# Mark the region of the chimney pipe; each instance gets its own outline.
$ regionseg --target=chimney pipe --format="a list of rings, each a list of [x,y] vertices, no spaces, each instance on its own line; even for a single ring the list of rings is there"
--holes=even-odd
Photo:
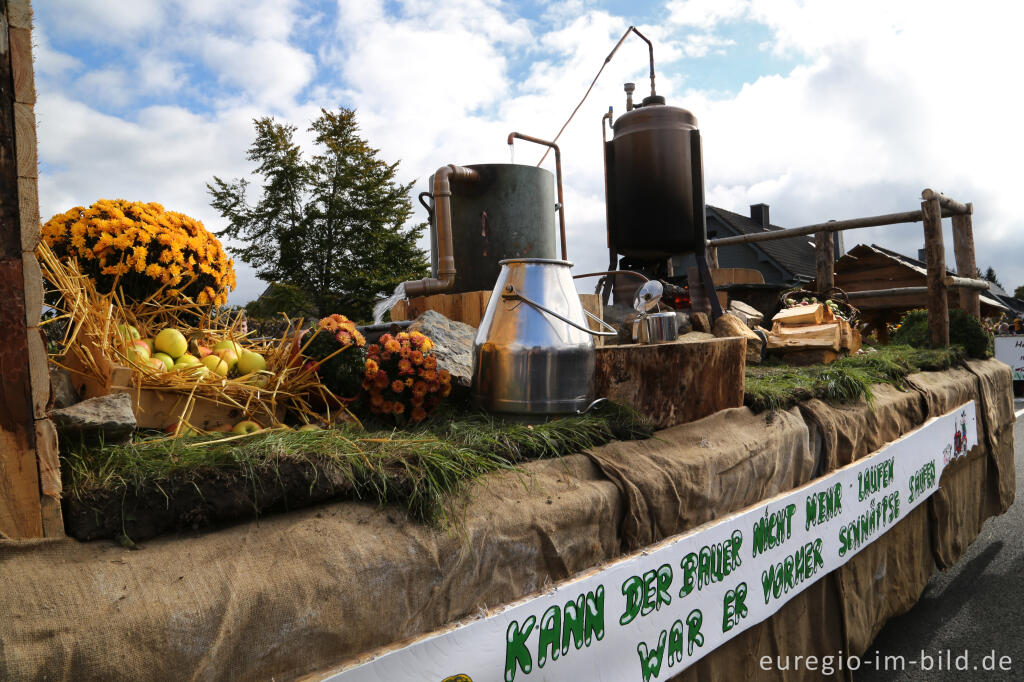
[[[763,228],[767,229],[770,225],[769,210],[769,205],[762,203],[750,205],[750,216],[753,221],[760,224]]]

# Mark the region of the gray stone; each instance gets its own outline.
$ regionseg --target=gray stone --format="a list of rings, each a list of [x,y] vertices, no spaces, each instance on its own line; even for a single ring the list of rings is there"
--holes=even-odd
[[[132,399],[130,393],[117,393],[88,399],[68,407],[51,411],[48,415],[59,431],[61,439],[71,442],[91,442],[118,443],[127,441],[136,427],[136,421],[132,406]]]
[[[409,332],[418,331],[429,337],[434,343],[433,353],[437,359],[439,368],[448,370],[451,374],[453,386],[470,387],[472,379],[473,345],[477,330],[474,326],[451,320],[436,311],[427,310],[408,327]]]
[[[66,408],[79,402],[80,398],[74,386],[70,372],[62,367],[50,364],[49,369],[51,388],[51,394],[53,402],[53,408],[58,409]]]

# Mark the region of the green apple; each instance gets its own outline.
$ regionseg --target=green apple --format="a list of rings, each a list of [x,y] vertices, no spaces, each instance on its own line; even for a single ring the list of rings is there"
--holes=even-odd
[[[243,375],[265,370],[266,368],[266,360],[259,354],[254,352],[243,350],[238,360],[237,365],[238,372]]]
[[[201,360],[202,365],[209,369],[211,371],[223,377],[226,377],[230,369],[227,363],[225,362],[219,357],[215,355],[209,355]]]
[[[199,364],[199,359],[190,354],[187,353],[176,359],[174,363],[175,368],[181,369],[185,367],[194,366]]]
[[[157,351],[164,352],[172,358],[177,358],[187,353],[188,345],[183,333],[175,329],[169,328],[163,330],[156,335],[154,342],[154,346]]]
[[[127,348],[126,353],[128,360],[137,364],[142,365],[147,364],[151,356],[147,346],[142,341],[136,340]]]
[[[258,432],[262,430],[259,424],[253,421],[247,420],[237,423],[232,429],[232,433],[239,434],[249,434]]]
[[[174,360],[171,356],[166,353],[162,352],[155,352],[152,357],[154,359],[159,359],[165,366],[165,370],[168,371],[172,370],[174,366]]]
[[[204,377],[210,374],[211,370],[204,365],[198,362],[194,364],[182,366],[176,365],[175,368],[179,373],[188,378],[197,378]]]
[[[150,338],[141,339],[142,342],[147,346],[149,355],[152,356],[155,351],[154,343],[154,339],[150,337]]]
[[[299,431],[318,431],[322,430],[321,426],[314,424],[306,424],[296,429]]]
[[[117,324],[116,329],[117,333],[121,339],[129,342],[140,339],[140,335],[138,331],[134,326],[125,324]]]
[[[212,351],[215,353],[222,350],[231,350],[238,356],[240,356],[244,350],[241,345],[236,342],[229,340],[222,340],[214,345]]]
[[[156,357],[151,357],[146,362],[151,368],[157,371],[167,371],[167,367],[161,359]]]

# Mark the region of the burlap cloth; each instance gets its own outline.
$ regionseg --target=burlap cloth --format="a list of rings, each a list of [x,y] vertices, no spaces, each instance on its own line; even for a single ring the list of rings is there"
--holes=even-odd
[[[969,370],[914,375],[908,392],[876,386],[876,404],[833,407],[815,400],[789,411],[758,415],[738,408],[659,433],[652,441],[611,444],[584,454],[526,465],[526,473],[492,476],[472,491],[462,523],[447,533],[412,523],[399,509],[339,502],[200,535],[159,538],[134,552],[104,541],[0,542],[0,680],[243,680],[292,679],[528,595],[634,548],[691,528],[791,488],[865,454],[963,400],[977,399],[982,444],[944,474],[939,492],[841,568],[809,587],[769,620],[745,632],[678,676],[687,680],[773,679],[757,665],[761,655],[862,652],[886,620],[915,603],[935,565],[955,562],[987,516],[1005,510],[1013,500],[1013,417],[1009,370],[999,362],[972,362]],[[800,679],[791,671],[774,679]]]

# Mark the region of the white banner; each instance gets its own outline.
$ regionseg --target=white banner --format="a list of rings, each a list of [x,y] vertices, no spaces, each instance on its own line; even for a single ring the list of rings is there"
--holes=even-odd
[[[507,682],[543,680],[595,680],[648,682],[671,677],[744,630],[768,618],[803,589],[840,566],[888,530],[935,491],[945,465],[968,452],[978,441],[974,401],[934,419],[875,453],[789,493],[630,555],[587,575],[567,581],[543,595],[518,602],[488,616],[430,636],[329,677],[334,682]]]
[[[1010,366],[1013,371],[1013,380],[1024,380],[1024,336],[996,336],[994,341],[995,345],[995,355],[996,359]]]

